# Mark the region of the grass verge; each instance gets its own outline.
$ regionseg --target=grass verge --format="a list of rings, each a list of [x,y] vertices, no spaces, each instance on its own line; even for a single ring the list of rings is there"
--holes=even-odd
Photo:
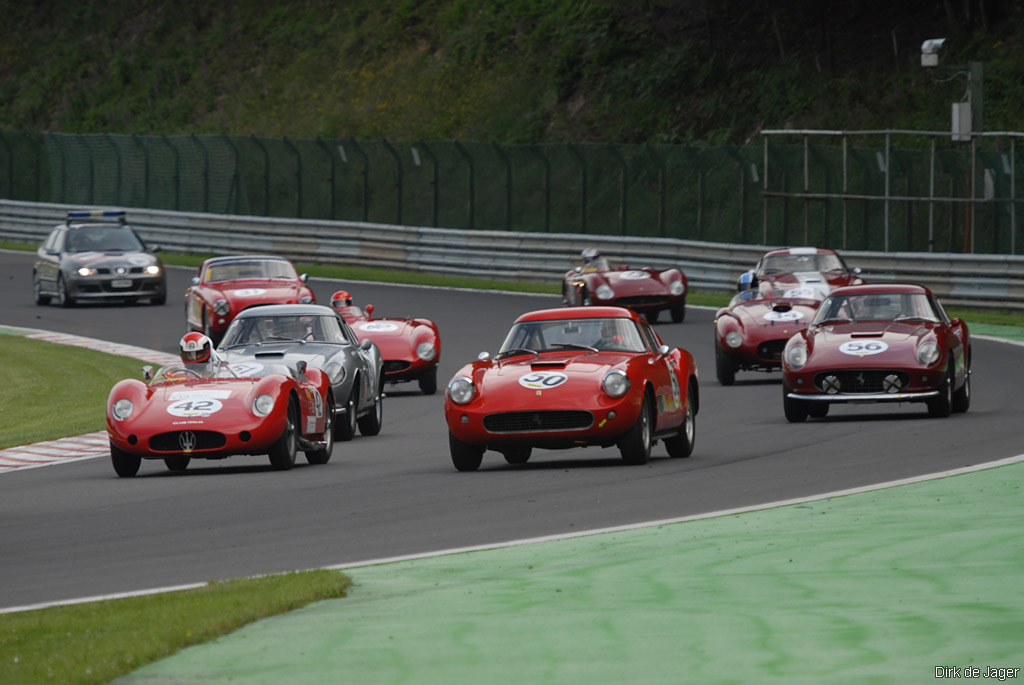
[[[0,387],[0,448],[8,447],[103,430],[105,426],[105,404],[112,386],[122,378],[141,377],[142,361],[86,349],[28,339],[15,335],[0,335],[0,349],[6,362]]]
[[[26,612],[0,615],[0,683],[105,683],[190,646],[208,642],[257,620],[291,611],[321,600],[343,597],[352,581],[344,573],[328,570],[314,570],[216,582],[191,590],[57,607]]]

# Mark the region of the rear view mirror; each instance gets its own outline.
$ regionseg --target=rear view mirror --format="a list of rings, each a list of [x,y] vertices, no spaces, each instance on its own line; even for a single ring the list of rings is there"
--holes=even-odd
[[[154,378],[153,367],[148,365],[147,365],[142,367],[142,376],[144,381],[150,381]]]

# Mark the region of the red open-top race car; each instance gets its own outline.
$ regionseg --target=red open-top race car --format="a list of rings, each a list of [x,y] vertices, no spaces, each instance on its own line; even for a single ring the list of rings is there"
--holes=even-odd
[[[518,317],[495,357],[483,353],[478,360],[463,367],[448,384],[445,402],[451,457],[456,470],[471,471],[479,467],[486,449],[501,452],[509,464],[527,463],[534,448],[555,449],[590,446],[617,446],[625,464],[646,464],[655,440],[663,439],[670,457],[689,457],[695,444],[695,420],[699,401],[697,367],[689,352],[665,346],[648,322],[635,313],[619,307],[577,307],[530,312]]]
[[[678,268],[659,270],[649,267],[632,269],[624,265],[612,269],[607,260],[594,248],[588,248],[582,252],[583,264],[572,269],[566,273],[563,284],[563,303],[568,306],[606,305],[624,307],[643,314],[651,323],[655,322],[662,311],[668,310],[673,321],[677,323],[685,319],[688,282],[684,273]]]

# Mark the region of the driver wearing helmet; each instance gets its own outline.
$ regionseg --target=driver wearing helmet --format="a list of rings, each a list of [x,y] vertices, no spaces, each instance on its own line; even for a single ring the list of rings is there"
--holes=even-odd
[[[202,333],[198,332],[189,332],[179,342],[180,357],[186,369],[204,377],[212,375],[215,364],[219,361],[210,338]]]
[[[352,296],[347,291],[339,290],[332,295],[331,300],[331,307],[349,322],[353,319],[362,316],[363,314],[359,307],[352,305]]]
[[[596,248],[587,248],[582,251],[583,269],[589,271],[608,270],[608,264],[605,258],[601,256],[600,251]]]

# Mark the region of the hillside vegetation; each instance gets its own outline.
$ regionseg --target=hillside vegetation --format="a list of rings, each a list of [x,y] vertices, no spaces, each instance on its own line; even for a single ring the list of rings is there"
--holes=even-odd
[[[782,2],[755,0],[400,0],[395,2],[306,0],[301,2],[112,0],[17,2],[2,0],[0,30],[0,128],[36,131],[148,133],[228,133],[272,136],[490,140],[505,142],[746,142],[762,127],[949,129],[949,103],[964,96],[964,81],[952,70],[925,70],[920,67],[920,44],[925,38],[949,37],[946,64],[984,61],[986,130],[1018,129],[1024,117],[1024,54],[1018,38],[1024,17],[1018,3],[1007,0],[806,0]]]

